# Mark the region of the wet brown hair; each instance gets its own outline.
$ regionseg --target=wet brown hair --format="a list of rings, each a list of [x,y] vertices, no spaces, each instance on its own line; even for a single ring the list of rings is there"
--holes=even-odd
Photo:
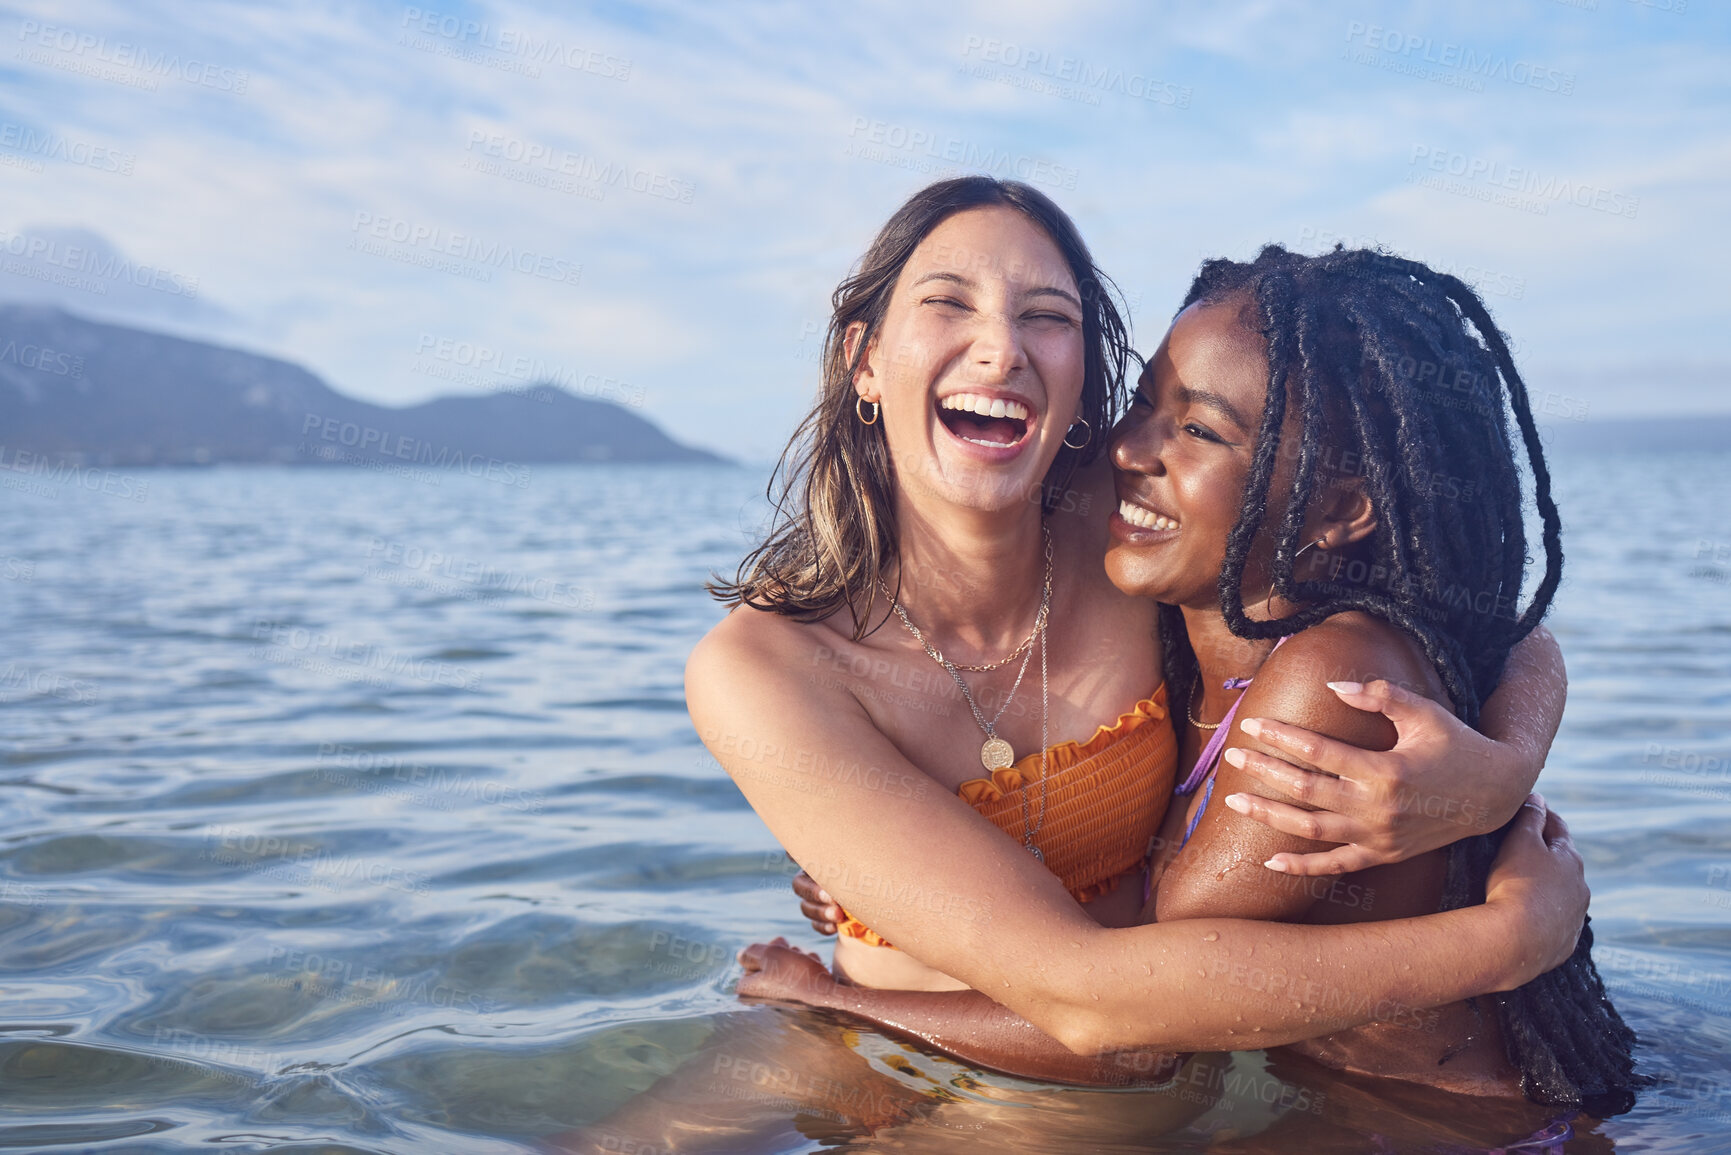
[[[1051,199],[1025,183],[973,175],[934,183],[914,194],[886,222],[852,273],[832,294],[832,315],[825,338],[819,396],[782,454],[767,488],[774,511],[770,533],[744,558],[734,579],[712,581],[709,590],[719,600],[815,622],[847,608],[856,640],[868,631],[878,578],[897,551],[893,473],[881,423],[866,425],[856,418],[854,377],[883,321],[899,275],[917,247],[944,219],[970,209],[1002,205],[1022,213],[1054,242],[1078,285],[1083,306],[1084,376],[1080,412],[1094,432],[1081,450],[1061,448],[1048,474],[1042,502],[1049,512],[1074,468],[1099,457],[1126,399],[1127,329],[1116,301],[1117,289],[1097,267],[1073,222]],[[850,359],[845,335],[856,322],[865,330]]]

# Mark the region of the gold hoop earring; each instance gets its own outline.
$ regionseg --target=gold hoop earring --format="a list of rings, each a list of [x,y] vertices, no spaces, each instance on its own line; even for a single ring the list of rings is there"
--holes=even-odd
[[[1079,416],[1066,433],[1063,445],[1074,450],[1079,450],[1086,447],[1091,442],[1092,432],[1091,424]],[[1075,445],[1069,439],[1074,429],[1075,424],[1082,424],[1087,431],[1083,442]]]
[[[1299,549],[1294,556],[1294,564],[1308,549],[1315,548],[1326,550],[1326,537],[1316,540]]]
[[[863,396],[856,398],[856,414],[861,423],[869,426],[877,423],[880,413],[880,404],[874,401],[869,403]],[[864,407],[868,404],[871,406],[871,416],[867,418]]]

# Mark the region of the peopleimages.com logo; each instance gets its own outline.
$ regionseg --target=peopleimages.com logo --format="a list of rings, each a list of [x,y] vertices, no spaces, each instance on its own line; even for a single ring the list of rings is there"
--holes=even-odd
[[[409,32],[425,37],[437,37],[446,42],[446,47],[482,51],[517,60],[534,70],[530,75],[539,77],[539,65],[552,65],[622,82],[629,81],[633,64],[631,60],[551,36],[411,6],[404,9],[400,25]]]
[[[114,72],[138,74],[120,81],[154,92],[158,78],[174,78],[191,85],[240,95],[246,93],[251,78],[247,71],[149,47],[124,41],[110,41],[107,37],[83,29],[25,19],[20,22],[17,39],[29,48],[59,53],[63,59],[49,58],[40,62],[71,71],[91,73],[101,79],[120,79]]]
[[[504,269],[558,283],[578,285],[583,265],[565,258],[421,222],[363,211],[356,211],[349,247],[372,255],[447,271],[456,271],[475,280],[490,281],[492,269]]]
[[[136,263],[115,253],[44,237],[0,232],[0,254],[22,260],[7,263],[7,271],[21,273],[31,265],[39,264],[91,279],[105,293],[107,282],[125,282],[137,287],[195,299],[199,290],[198,278],[190,277],[156,266]]]
[[[52,160],[124,176],[132,175],[136,162],[135,154],[121,152],[113,148],[66,136],[61,133],[37,129],[9,121],[0,123],[0,148],[24,156]]]
[[[528,486],[531,470],[528,466],[444,445],[435,448],[434,443],[414,436],[384,430],[331,416],[307,413],[303,421],[302,437],[315,436],[327,444],[321,446],[303,441],[304,450],[323,460],[336,461],[347,460],[338,447],[346,447],[355,451],[353,456],[359,460],[392,459],[453,471],[521,488]]]
[[[1411,154],[1407,182],[1547,216],[1550,204],[1564,203],[1629,219],[1637,218],[1641,198],[1583,181],[1568,179],[1527,166],[1509,164],[1497,159],[1467,154],[1441,146],[1414,144]]]
[[[1066,189],[1075,189],[1079,170],[1042,158],[906,125],[855,116],[849,131],[850,142],[843,154],[937,176],[950,171],[933,165],[955,166],[957,171],[983,171],[1002,178],[1009,178]]]
[[[1449,75],[1471,83],[1463,85],[1480,91],[1484,80],[1496,80],[1563,96],[1573,95],[1577,77],[1572,73],[1498,52],[1415,34],[1409,34],[1375,24],[1353,21],[1348,24],[1346,39],[1349,45],[1361,43],[1372,52],[1382,53],[1384,62],[1399,61],[1407,67],[1394,70],[1407,71],[1426,80]],[[1376,57],[1358,62],[1374,64]]]

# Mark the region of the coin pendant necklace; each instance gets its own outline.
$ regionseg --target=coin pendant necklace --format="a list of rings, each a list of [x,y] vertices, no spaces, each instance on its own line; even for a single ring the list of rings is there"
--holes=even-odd
[[[989,771],[1006,768],[1015,763],[1014,750],[1010,743],[996,734],[996,726],[1019,689],[1033,654],[1033,643],[1037,635],[1041,643],[1043,684],[1045,679],[1044,637],[1050,602],[1053,564],[1052,544],[1049,529],[1042,524],[1044,543],[1044,572],[1041,602],[1034,628],[1025,642],[1007,658],[983,667],[966,667],[970,669],[993,669],[1004,664],[1019,651],[1023,656],[1014,684],[989,722],[978,706],[957,665],[946,658],[911,620],[897,598],[891,595],[892,607],[904,625],[921,644],[927,654],[951,676],[986,738],[980,749],[980,762]]]

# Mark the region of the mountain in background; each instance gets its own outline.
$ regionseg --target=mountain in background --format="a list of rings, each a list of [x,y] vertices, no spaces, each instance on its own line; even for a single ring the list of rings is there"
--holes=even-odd
[[[573,462],[720,462],[715,454],[676,442],[654,424],[618,405],[579,397],[547,383],[508,392],[447,397],[404,408],[388,408],[344,396],[297,364],[196,340],[86,319],[52,305],[0,303],[0,468],[21,452],[56,463],[104,466],[235,462],[338,463],[384,467],[458,469],[507,481],[515,464]],[[1565,419],[1540,416],[1546,448],[1556,453],[1731,449],[1731,416]],[[1585,413],[1585,403],[1557,409],[1564,415]]]
[[[0,305],[0,453],[25,452],[82,465],[208,464],[221,462],[334,463],[453,469],[494,476],[513,463],[604,462],[721,462],[724,458],[675,441],[650,422],[614,404],[580,398],[549,384],[484,395],[447,397],[404,408],[378,406],[339,394],[305,369],[287,361],[173,336],[84,319],[49,305]]]
[[[11,234],[0,231],[5,258],[0,264],[0,304],[54,305],[92,319],[125,325],[140,325],[198,339],[245,342],[252,328],[240,318],[210,300],[195,274],[136,259],[101,234],[84,227],[37,224]]]

